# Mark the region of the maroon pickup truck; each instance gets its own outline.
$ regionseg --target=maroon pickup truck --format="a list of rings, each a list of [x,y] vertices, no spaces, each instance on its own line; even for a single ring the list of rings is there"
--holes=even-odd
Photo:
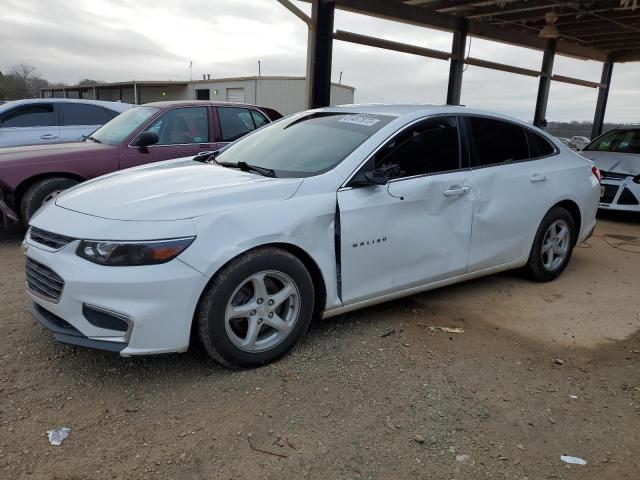
[[[121,114],[95,131],[82,142],[8,148],[0,148],[0,210],[5,224],[12,220],[22,219],[26,224],[35,211],[62,191],[80,182],[118,170],[158,161],[198,154],[203,151],[215,150],[266,124],[283,117],[276,110],[257,106],[219,102],[197,101],[172,101],[145,104],[131,109]]]

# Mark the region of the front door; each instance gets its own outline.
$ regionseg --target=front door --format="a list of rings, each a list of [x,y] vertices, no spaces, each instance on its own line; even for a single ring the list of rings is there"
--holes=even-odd
[[[53,103],[29,103],[31,104],[20,105],[5,112],[0,115],[0,147],[60,143],[60,129],[57,109]]]
[[[205,106],[183,107],[171,109],[159,117],[144,130],[156,133],[159,139],[157,143],[142,149],[136,146],[136,138],[130,144],[121,147],[119,155],[120,168],[122,169],[159,161],[190,156],[194,156],[203,151],[215,150],[217,145],[213,138],[210,107]]]
[[[370,298],[461,275],[466,272],[470,239],[474,193],[472,173],[467,167],[466,153],[461,147],[457,118],[452,116],[428,119],[415,123],[394,137],[374,155],[364,168],[369,169],[397,165],[399,172],[387,185],[349,186],[338,191],[338,202],[340,213],[341,280],[342,300],[345,305]]]

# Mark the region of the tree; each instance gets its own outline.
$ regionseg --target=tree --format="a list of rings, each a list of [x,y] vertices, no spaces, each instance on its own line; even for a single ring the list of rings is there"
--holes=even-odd
[[[15,100],[25,98],[35,98],[40,96],[40,90],[47,87],[50,83],[40,77],[33,66],[21,63],[11,67],[8,72],[0,76],[0,99],[5,100]]]

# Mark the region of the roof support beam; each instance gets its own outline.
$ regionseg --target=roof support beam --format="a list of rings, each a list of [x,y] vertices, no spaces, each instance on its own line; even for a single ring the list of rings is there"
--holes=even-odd
[[[613,62],[607,62],[603,64],[601,80],[602,85],[599,89],[591,136],[592,139],[600,135],[603,127],[608,97],[612,76]]]
[[[324,107],[330,105],[332,54],[334,24],[335,2],[322,0],[312,0],[312,25],[310,38],[312,44],[309,51],[310,57],[310,62],[308,76],[308,81],[310,85],[309,98],[310,108]]]
[[[333,39],[347,42],[389,50],[405,53],[444,60],[448,60],[451,56],[449,53],[441,51],[383,39],[340,30],[333,35]]]
[[[540,74],[539,85],[534,116],[534,125],[541,128],[546,126],[546,114],[551,81],[557,41],[555,39],[549,40],[548,45],[544,52],[542,66]]]
[[[449,105],[460,105],[462,83],[464,68],[464,60],[467,38],[467,33],[468,23],[465,19],[461,29],[454,32],[453,37],[447,95],[446,103]]]

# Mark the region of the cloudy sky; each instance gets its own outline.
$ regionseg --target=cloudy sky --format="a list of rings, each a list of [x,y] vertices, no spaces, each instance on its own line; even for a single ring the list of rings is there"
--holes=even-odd
[[[305,75],[306,25],[274,0],[76,0],[70,3],[59,0],[2,0],[3,7],[0,19],[0,71],[20,62],[33,65],[45,79],[73,84],[84,77],[107,81],[189,79],[189,62],[193,60],[193,78],[209,73],[212,77],[257,75],[257,61],[262,60],[262,75]],[[332,73],[334,82],[343,71],[343,83],[356,87],[356,102],[421,102],[444,103],[446,97],[448,62],[335,41]],[[464,75],[462,104],[505,112],[527,121],[533,118],[538,79],[469,66]],[[451,34],[337,11],[335,24],[336,28],[441,50],[450,50]],[[638,107],[640,103],[640,63],[615,65],[606,121],[639,122]],[[595,89],[554,82],[551,89],[547,118],[551,120],[592,120],[597,94]],[[535,69],[541,68],[541,52],[472,39],[470,56]],[[554,73],[596,81],[600,78],[601,64],[556,56]],[[297,3],[302,9],[309,13],[309,4]]]

